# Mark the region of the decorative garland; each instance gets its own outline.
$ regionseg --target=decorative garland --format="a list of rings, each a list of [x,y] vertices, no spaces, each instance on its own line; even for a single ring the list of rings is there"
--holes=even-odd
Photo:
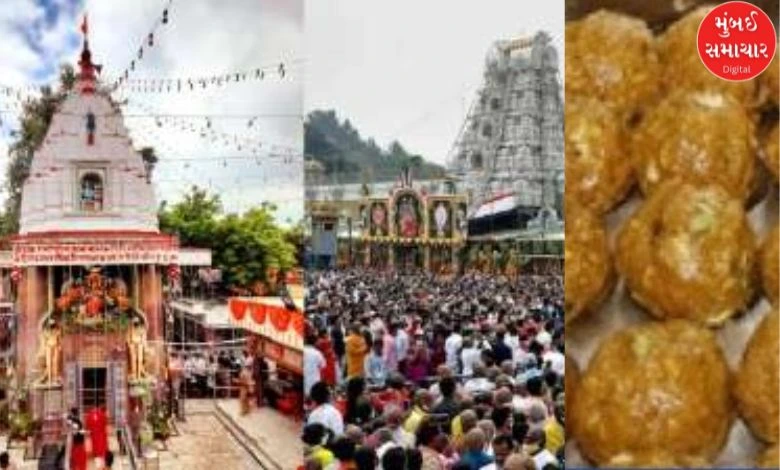
[[[236,320],[240,321],[244,318],[246,311],[248,307],[248,303],[242,300],[238,299],[230,299],[230,309],[233,315]]]
[[[229,300],[229,309],[234,319],[238,321],[243,321],[248,311],[252,320],[259,325],[263,325],[268,320],[278,332],[283,333],[288,331],[291,327],[301,338],[304,334],[305,320],[303,313],[297,310],[289,310],[285,307],[281,307],[265,305],[237,298]]]
[[[285,308],[269,308],[270,312],[270,316],[271,322],[276,329],[280,332],[285,332],[288,328],[291,320],[291,316],[290,312]]]
[[[261,304],[254,304],[250,307],[251,309],[251,317],[257,324],[261,324],[265,323],[266,319],[266,307]]]

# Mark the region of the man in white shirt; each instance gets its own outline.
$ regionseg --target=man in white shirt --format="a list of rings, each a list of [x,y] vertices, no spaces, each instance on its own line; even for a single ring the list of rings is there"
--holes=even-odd
[[[321,380],[321,369],[326,365],[326,361],[323,355],[313,344],[315,338],[307,338],[307,343],[304,347],[303,358],[304,392],[305,396],[308,396],[313,385]]]
[[[473,366],[473,377],[467,380],[463,387],[465,391],[473,395],[473,394],[488,393],[494,390],[495,384],[485,377],[485,366],[480,362],[475,362]]]
[[[322,382],[317,382],[311,387],[310,396],[312,400],[316,405],[309,415],[307,424],[319,423],[332,432],[335,437],[342,435],[344,431],[344,425],[342,415],[330,402],[330,392],[326,383]]]
[[[536,428],[528,431],[523,448],[524,452],[533,459],[537,469],[543,469],[546,465],[550,464],[558,468],[560,465],[557,459],[550,451],[545,448],[546,441],[546,437],[543,429]]]
[[[552,341],[552,336],[546,329],[543,324],[543,326],[537,334],[535,338],[536,342],[538,343],[546,349],[548,348]]]
[[[545,364],[549,363],[551,370],[557,374],[558,376],[563,377],[565,372],[565,356],[558,349],[554,348],[549,351],[543,354],[542,359]]]
[[[458,355],[463,343],[463,338],[459,331],[459,326],[456,326],[447,338],[444,345],[446,356],[446,363],[450,370],[457,374],[460,369],[458,365]]]
[[[384,415],[386,426],[392,433],[393,442],[398,446],[409,448],[415,447],[415,436],[412,434],[404,430],[402,426],[403,423],[404,413],[402,409],[396,405],[388,405],[384,411]]]
[[[409,341],[409,336],[403,327],[403,325],[399,325],[395,336],[397,355],[397,360],[400,366],[404,365],[408,354],[410,342]]]
[[[463,341],[463,348],[461,352],[461,360],[463,367],[462,374],[467,377],[473,375],[473,368],[476,363],[481,361],[481,350],[477,347],[475,345],[472,338],[465,338]]]

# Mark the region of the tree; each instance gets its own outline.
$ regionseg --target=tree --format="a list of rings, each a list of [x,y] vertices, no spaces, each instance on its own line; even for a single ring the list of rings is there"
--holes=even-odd
[[[18,232],[21,201],[22,188],[30,169],[33,155],[44,139],[54,113],[57,107],[65,98],[66,90],[63,85],[58,92],[54,93],[50,87],[41,87],[41,96],[36,99],[31,99],[24,103],[20,119],[20,127],[16,134],[17,140],[9,147],[9,161],[6,168],[6,190],[8,195],[0,222],[0,235],[7,236]]]
[[[181,245],[209,248],[217,229],[218,218],[222,212],[222,206],[219,197],[215,195],[209,195],[206,189],[202,189],[196,186],[192,186],[189,192],[184,196],[183,200],[175,204],[169,209],[165,200],[161,205],[159,216],[160,227],[161,231],[178,235]]]
[[[209,194],[206,190],[193,186],[181,201],[169,207],[166,203],[162,204],[159,211],[160,227],[162,231],[178,235],[181,245],[212,249],[213,265],[222,270],[224,283],[249,289],[258,282],[265,280],[267,269],[271,267],[283,270],[288,270],[296,265],[296,246],[290,237],[296,237],[278,225],[274,218],[275,206],[265,202],[241,215],[233,214],[223,215],[221,202],[218,196]]]

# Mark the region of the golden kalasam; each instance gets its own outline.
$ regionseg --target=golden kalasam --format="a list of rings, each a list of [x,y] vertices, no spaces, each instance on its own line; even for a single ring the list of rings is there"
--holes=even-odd
[[[742,203],[717,185],[697,186],[677,181],[668,181],[659,187],[627,221],[620,229],[617,240],[617,269],[623,275],[631,296],[657,318],[686,318],[713,326],[719,326],[736,313],[746,308],[754,296],[756,245],[755,237],[748,224]]]
[[[705,466],[713,461],[726,441],[732,418],[729,394],[729,370],[724,356],[712,331],[685,320],[671,320],[664,322],[650,322],[624,329],[610,336],[601,343],[583,375],[574,398],[572,410],[574,436],[583,455],[590,461],[600,466],[642,467],[653,466]]]
[[[763,242],[760,255],[762,282],[764,291],[771,302],[777,305],[780,294],[780,228],[776,225]]]
[[[779,449],[778,445],[774,444],[759,454],[756,461],[756,468],[773,468],[775,469],[780,468],[780,455],[778,451]]]
[[[776,124],[767,137],[765,144],[764,151],[762,155],[763,159],[765,165],[777,180],[780,176],[780,124]]]
[[[749,197],[754,185],[756,151],[758,146],[754,122],[744,107],[728,95],[718,92],[699,92],[677,91],[670,94],[647,112],[645,118],[632,134],[631,149],[631,161],[642,192],[649,195],[662,182],[672,177],[695,183],[719,184],[735,197],[745,200]]]
[[[565,190],[569,199],[577,200],[586,208],[601,213],[607,212],[625,198],[633,183],[633,173],[624,142],[624,128],[611,109],[599,101],[591,98],[579,98],[575,97],[567,101],[565,108]]]
[[[654,37],[643,20],[604,10],[600,10],[576,21],[568,22],[566,26],[565,71],[565,92],[567,99],[579,96],[593,97],[616,109],[621,118],[629,118],[642,110],[646,104],[654,99],[658,88],[658,61],[654,47]]]
[[[780,316],[776,307],[765,317],[757,327],[746,348],[735,380],[734,395],[736,399],[738,411],[754,434],[763,441],[773,443],[778,443],[778,423],[780,416],[778,400],[780,396],[780,390],[778,369],[780,365],[778,357],[780,353],[778,329],[780,329]]]
[[[581,315],[598,307],[611,291],[615,280],[614,271],[608,245],[604,221],[598,215],[572,203],[567,203],[565,233],[566,242],[564,248],[565,253],[564,274],[565,320],[567,324]]]
[[[728,94],[747,107],[753,107],[756,103],[756,80],[749,80],[738,82],[724,80],[710,72],[704,65],[699,56],[697,42],[697,36],[699,27],[706,14],[712,9],[711,5],[695,9],[671,25],[658,40],[658,53],[661,70],[661,77],[662,87],[665,91],[680,90],[695,91],[708,90]]]

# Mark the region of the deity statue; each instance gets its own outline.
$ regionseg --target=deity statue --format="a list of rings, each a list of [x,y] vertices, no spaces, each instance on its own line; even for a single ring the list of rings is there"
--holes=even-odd
[[[40,362],[43,366],[44,370],[39,382],[40,384],[49,385],[60,383],[60,373],[59,369],[60,355],[60,343],[61,335],[59,330],[52,320],[48,326],[43,328],[41,335],[41,344],[38,357]]]
[[[99,267],[91,268],[89,273],[86,278],[86,283],[89,290],[92,294],[96,294],[102,293],[104,285],[104,280]]]
[[[133,380],[138,380],[144,377],[146,373],[144,366],[146,350],[146,328],[138,318],[136,318],[129,329],[128,334],[127,341],[130,363],[129,379]]]

